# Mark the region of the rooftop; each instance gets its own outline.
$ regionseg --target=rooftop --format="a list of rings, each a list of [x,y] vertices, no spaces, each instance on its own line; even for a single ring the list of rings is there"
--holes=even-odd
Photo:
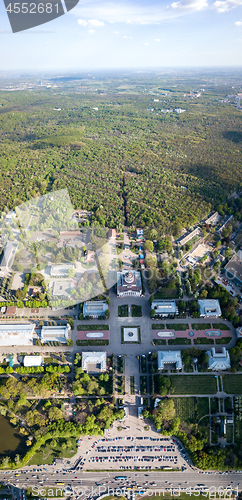
[[[209,358],[208,367],[211,370],[225,370],[231,367],[230,362],[230,357],[228,352],[225,347],[222,347],[222,351],[216,351],[213,347],[210,351],[206,351]]]
[[[105,352],[94,351],[92,352],[82,352],[82,369],[88,372],[93,372],[106,371],[106,365],[107,353]]]
[[[68,337],[68,326],[64,325],[62,326],[46,326],[42,327],[41,332],[41,342],[46,343],[44,342],[55,341],[65,343]]]
[[[157,316],[158,314],[163,315],[176,314],[179,312],[178,311],[175,300],[170,300],[172,301],[166,300],[154,300],[151,305],[151,309],[155,309]]]
[[[108,308],[108,304],[104,301],[86,301],[88,302],[84,302],[83,309],[83,313],[84,317],[87,316],[96,316],[96,317],[104,315],[106,311]]]
[[[200,309],[200,315],[203,317],[216,317],[221,316],[221,310],[219,302],[217,299],[205,299],[203,300],[198,300],[198,302]]]
[[[25,367],[31,367],[40,366],[42,361],[42,356],[40,355],[26,355],[25,357],[24,355],[23,363]]]
[[[158,351],[158,369],[162,371],[165,367],[163,366],[167,364],[175,365],[175,369],[177,370],[182,369],[182,364],[181,351]]]
[[[226,271],[227,271],[230,273],[238,280],[242,283],[242,260],[240,256],[240,251],[239,254],[235,254],[227,264],[225,267]]]

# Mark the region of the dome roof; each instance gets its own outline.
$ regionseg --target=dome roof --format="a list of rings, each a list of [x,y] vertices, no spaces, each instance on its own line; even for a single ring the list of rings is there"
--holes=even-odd
[[[127,284],[130,284],[134,282],[135,278],[134,274],[129,268],[129,271],[125,274],[124,279]]]

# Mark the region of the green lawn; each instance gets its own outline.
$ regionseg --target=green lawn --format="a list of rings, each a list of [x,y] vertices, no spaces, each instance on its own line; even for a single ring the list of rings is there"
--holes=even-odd
[[[209,376],[203,375],[172,375],[170,376],[174,390],[174,394],[214,394],[217,390],[216,381],[213,375],[207,375]]]
[[[77,328],[78,331],[90,331],[88,330],[100,331],[100,329],[103,330],[109,330],[109,325],[101,324],[103,325],[91,324],[84,324],[86,325],[81,324],[83,325],[78,325]]]
[[[152,324],[152,329],[159,330],[165,329],[165,324]]]
[[[173,324],[169,324],[169,323],[166,325],[168,330],[183,331],[188,330],[189,328],[189,324],[179,323]]]
[[[85,340],[78,340],[76,341],[76,345],[78,346],[101,345],[107,345],[109,344],[109,340],[107,339],[103,339],[97,340],[99,339],[94,340],[90,339],[90,340],[83,339]]]
[[[232,337],[224,337],[217,339],[216,337],[215,342],[217,344],[227,344],[231,341]]]
[[[224,391],[228,393],[229,394],[242,394],[242,374],[240,375],[223,375],[223,385]]]
[[[191,344],[191,339],[183,338],[177,338],[173,339],[169,339],[168,341],[168,345],[178,345]]]
[[[223,323],[215,323],[211,325],[213,326],[212,327],[217,330],[222,330],[227,331],[231,329],[225,324]]]
[[[199,324],[194,323],[196,324],[191,324],[192,329],[195,330],[210,330],[211,328],[211,324],[209,323],[197,323]]]
[[[141,317],[142,315],[142,307],[140,305],[136,305],[132,304],[131,307],[131,313],[132,317]]]
[[[119,305],[118,308],[118,316],[121,317],[127,317],[129,316],[128,309],[128,305],[126,304],[124,305]]]
[[[206,344],[204,345],[209,344],[214,344],[214,340],[210,338],[202,337],[196,337],[198,338],[194,339],[194,344]]]

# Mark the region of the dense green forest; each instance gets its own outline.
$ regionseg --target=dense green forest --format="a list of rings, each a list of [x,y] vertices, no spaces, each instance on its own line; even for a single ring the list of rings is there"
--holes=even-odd
[[[233,97],[226,103],[218,101],[225,99],[226,95],[241,92],[237,76],[206,73],[202,75],[172,75],[156,76],[151,74],[120,77],[99,76],[87,78],[52,78],[48,80],[50,87],[39,86],[34,83],[32,89],[12,92],[4,90],[4,81],[0,81],[0,173],[0,209],[11,208],[34,197],[56,189],[67,188],[74,207],[93,210],[93,219],[106,226],[115,227],[123,224],[156,227],[160,235],[172,231],[175,235],[181,226],[189,226],[225,200],[242,182],[241,154],[242,150],[242,112],[237,108]],[[200,98],[184,98],[184,93],[203,88]],[[185,113],[162,113],[162,109],[180,108],[185,109]]]

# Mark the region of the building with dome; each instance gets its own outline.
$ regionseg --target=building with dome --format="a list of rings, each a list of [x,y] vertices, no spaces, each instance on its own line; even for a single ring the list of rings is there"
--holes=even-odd
[[[141,296],[142,294],[142,290],[141,275],[139,271],[131,270],[129,268],[128,272],[127,269],[117,273],[117,297],[132,296]]]

